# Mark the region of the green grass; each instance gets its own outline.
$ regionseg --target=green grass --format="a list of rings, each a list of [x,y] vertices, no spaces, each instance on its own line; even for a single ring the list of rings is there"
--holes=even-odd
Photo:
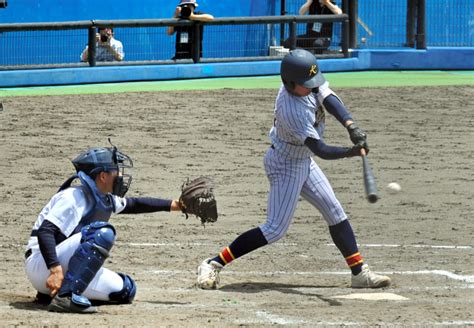
[[[261,77],[222,78],[164,81],[90,84],[63,86],[29,87],[15,88],[0,88],[0,97],[59,95],[84,94],[110,93],[133,92],[148,92],[182,90],[204,90],[228,88],[237,89],[272,88],[278,88],[281,82],[279,76],[267,76]],[[339,88],[362,87],[368,88],[379,87],[422,86],[461,85],[474,85],[474,71],[375,71],[373,72],[355,72],[329,73],[325,74],[332,88]]]

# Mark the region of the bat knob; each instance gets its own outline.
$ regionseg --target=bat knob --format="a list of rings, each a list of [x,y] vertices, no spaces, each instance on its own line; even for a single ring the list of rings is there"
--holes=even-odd
[[[370,195],[368,197],[368,201],[371,203],[376,203],[378,200],[378,196],[375,194]]]

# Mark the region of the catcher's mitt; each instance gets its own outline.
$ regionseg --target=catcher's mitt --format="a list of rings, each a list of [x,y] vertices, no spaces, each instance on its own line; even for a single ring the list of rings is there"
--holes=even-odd
[[[216,200],[213,191],[214,185],[211,179],[207,177],[199,177],[191,181],[188,180],[184,182],[181,188],[181,194],[179,198],[179,201],[182,211],[188,219],[188,214],[193,214],[201,219],[202,224],[209,222],[215,222],[218,217]]]

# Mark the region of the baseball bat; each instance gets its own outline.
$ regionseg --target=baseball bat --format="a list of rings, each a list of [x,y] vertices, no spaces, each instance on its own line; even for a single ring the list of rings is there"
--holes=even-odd
[[[365,152],[365,149],[362,149],[361,151],[363,166],[363,175],[366,195],[368,200],[370,203],[374,203],[378,201],[377,189],[374,175],[370,166],[367,156]]]

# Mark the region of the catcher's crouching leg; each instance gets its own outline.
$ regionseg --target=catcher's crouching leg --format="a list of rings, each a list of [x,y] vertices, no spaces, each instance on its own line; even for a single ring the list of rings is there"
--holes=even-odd
[[[117,304],[131,304],[136,294],[137,286],[134,280],[128,275],[122,273],[118,273],[124,281],[122,290],[114,292],[109,295],[110,303]]]
[[[104,263],[115,241],[115,230],[113,226],[107,222],[95,221],[81,230],[82,236],[81,243],[69,261],[68,270],[65,275],[63,283],[57,296],[53,299],[48,308],[49,311],[58,312],[93,313],[97,311],[92,305],[89,299],[82,294],[86,289]]]

